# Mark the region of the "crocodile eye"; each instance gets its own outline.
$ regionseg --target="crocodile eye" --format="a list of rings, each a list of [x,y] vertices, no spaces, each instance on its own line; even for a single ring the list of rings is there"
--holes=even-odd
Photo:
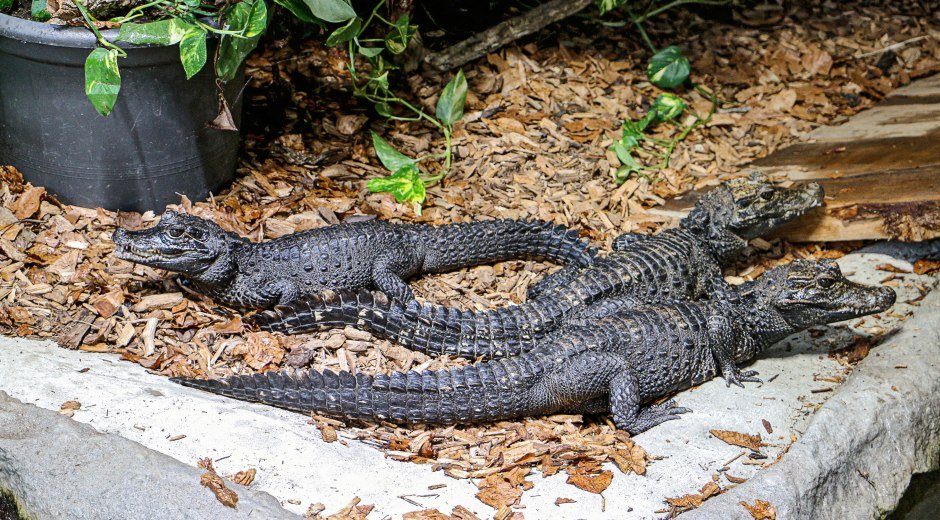
[[[183,229],[181,228],[171,228],[166,231],[167,235],[171,237],[172,238],[181,238],[184,233]]]
[[[761,198],[766,201],[769,201],[773,199],[776,191],[770,190],[761,193]]]
[[[827,277],[823,278],[821,278],[817,280],[817,285],[822,288],[829,288],[833,286],[835,282],[835,280],[831,278]]]

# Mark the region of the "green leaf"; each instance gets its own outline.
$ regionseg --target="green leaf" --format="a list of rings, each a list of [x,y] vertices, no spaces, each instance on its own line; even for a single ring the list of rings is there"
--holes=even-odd
[[[181,61],[188,80],[196,74],[204,67],[207,59],[206,31],[199,27],[193,27],[184,35],[179,44]]]
[[[250,39],[259,37],[265,30],[267,22],[267,10],[265,0],[253,0],[250,10],[248,14],[248,19],[243,36]]]
[[[642,171],[643,167],[636,160],[633,156],[628,154],[625,158],[620,158],[619,154],[618,155],[622,164],[614,174],[615,179],[620,185],[624,182],[634,173]]]
[[[659,51],[652,57],[647,70],[647,75],[650,81],[655,85],[663,89],[673,88],[682,84],[688,79],[690,71],[690,65],[688,59],[681,55],[681,50],[676,46],[670,46]]]
[[[114,49],[95,48],[89,55],[86,60],[84,69],[85,73],[85,88],[86,96],[100,115],[105,116],[111,113],[121,87],[121,80],[117,62],[118,51]]]
[[[250,37],[237,37],[229,35],[223,35],[220,40],[218,54],[216,60],[216,72],[221,81],[228,81],[234,78],[241,64],[245,58],[256,46],[267,20],[265,7],[255,7],[259,4],[263,4],[264,0],[244,0],[226,10],[224,14],[224,28],[246,34],[254,34]]]
[[[399,54],[405,51],[410,40],[417,30],[417,26],[413,25],[409,25],[409,15],[403,14],[394,23],[391,31],[387,36],[385,40],[386,47],[394,54]]]
[[[602,15],[621,6],[625,4],[627,0],[597,0],[596,2],[599,9]]]
[[[391,175],[386,177],[370,179],[367,185],[370,192],[384,192],[391,193],[398,202],[413,202],[419,204],[425,200],[426,195],[426,191],[424,183],[420,176],[420,172],[414,164],[406,164],[402,166]]]
[[[12,7],[13,1],[14,0],[0,0],[0,11],[4,11],[7,10]]]
[[[336,23],[344,22],[352,18],[356,17],[356,13],[349,3],[343,0],[303,0],[314,16],[327,22]]]
[[[379,55],[384,50],[381,48],[377,48],[359,47],[358,50],[359,53],[369,58],[372,58]]]
[[[376,77],[370,77],[367,82],[374,87],[379,93],[386,93],[389,89],[388,72],[387,71]]]
[[[638,140],[642,138],[643,133],[652,119],[652,117],[649,113],[640,120],[635,122],[627,120],[624,120],[622,124],[622,134],[624,137],[631,136]]]
[[[385,168],[392,172],[396,172],[405,166],[415,164],[414,160],[406,156],[398,151],[383,138],[373,131],[371,134],[374,148],[379,159]]]
[[[347,24],[333,31],[327,39],[325,44],[330,47],[347,42],[358,36],[361,26],[361,18],[356,17],[349,20]]]
[[[677,95],[670,93],[663,93],[656,98],[650,110],[653,115],[652,119],[656,122],[662,122],[672,120],[682,113],[687,106],[687,103]]]
[[[391,108],[389,104],[385,102],[379,102],[374,105],[376,112],[381,116],[386,118],[391,117],[392,113],[391,112]]]
[[[444,88],[437,103],[436,112],[437,118],[443,123],[448,126],[452,125],[463,117],[465,104],[468,91],[467,81],[461,69]]]
[[[126,23],[121,25],[117,40],[139,45],[171,45],[180,42],[186,33],[197,27],[176,18],[139,24],[135,23]]]
[[[275,3],[287,9],[300,20],[306,23],[313,23],[322,26],[324,25],[322,21],[313,15],[309,8],[303,0],[274,0]]]
[[[49,20],[51,16],[47,10],[47,0],[32,0],[31,7],[31,19],[35,21],[42,22]]]

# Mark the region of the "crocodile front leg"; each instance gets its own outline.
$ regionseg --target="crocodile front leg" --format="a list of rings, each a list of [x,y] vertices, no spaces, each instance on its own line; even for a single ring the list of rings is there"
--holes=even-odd
[[[616,376],[610,383],[610,409],[614,417],[614,423],[618,428],[626,430],[632,435],[640,433],[667,421],[680,419],[679,414],[688,413],[690,409],[682,407],[678,407],[675,401],[671,399],[659,404],[641,406],[640,382],[631,370],[625,370]]]
[[[727,386],[734,384],[743,388],[743,382],[753,382],[762,383],[761,379],[757,378],[758,371],[741,371],[734,362],[735,346],[737,341],[751,341],[751,338],[736,338],[729,319],[725,316],[713,315],[708,317],[708,339],[710,348],[717,362]]]

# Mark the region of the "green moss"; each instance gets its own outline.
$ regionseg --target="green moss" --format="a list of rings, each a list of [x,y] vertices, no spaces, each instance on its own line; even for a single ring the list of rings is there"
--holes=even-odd
[[[28,520],[22,514],[16,498],[10,491],[4,489],[0,489],[0,520]]]

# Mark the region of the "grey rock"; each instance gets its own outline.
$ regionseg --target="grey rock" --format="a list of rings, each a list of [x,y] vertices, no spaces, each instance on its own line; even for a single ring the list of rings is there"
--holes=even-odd
[[[750,519],[751,515],[740,505],[741,500],[752,504],[758,499],[768,501],[777,511],[777,518],[852,519],[877,518],[894,508],[907,486],[912,474],[936,469],[940,463],[940,306],[940,293],[934,291],[923,300],[920,310],[891,338],[862,361],[844,386],[818,411],[805,434],[778,463],[747,482],[707,502],[699,509],[682,516],[691,519]]]
[[[200,485],[201,470],[116,435],[100,433],[90,426],[76,422],[60,414],[21,402],[0,391],[0,491],[12,492],[24,517],[43,519],[234,519],[296,519],[300,517],[283,509],[272,495],[228,483],[239,497],[237,510],[221,504],[210,490]]]

